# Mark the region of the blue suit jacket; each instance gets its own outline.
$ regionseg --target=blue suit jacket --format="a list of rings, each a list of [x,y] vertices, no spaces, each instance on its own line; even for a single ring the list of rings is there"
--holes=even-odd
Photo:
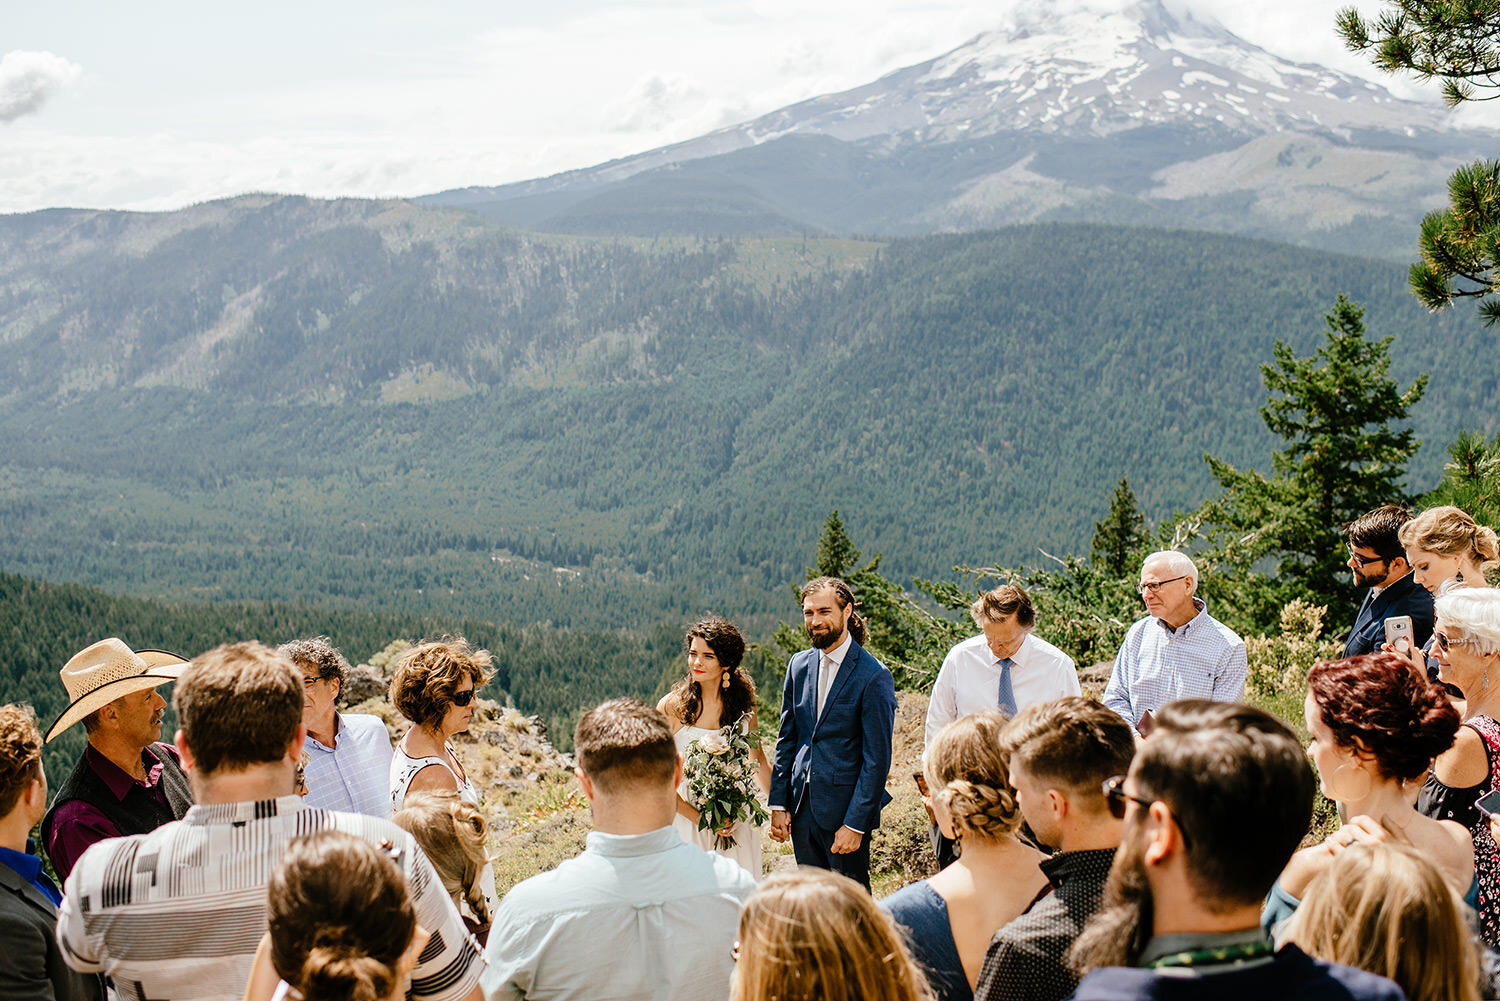
[[[1414,637],[1417,647],[1425,647],[1433,631],[1435,618],[1433,599],[1429,591],[1414,582],[1413,574],[1409,574],[1387,587],[1376,597],[1367,594],[1347,641],[1344,657],[1376,652],[1385,641],[1384,622],[1386,618],[1408,615],[1412,617]]]
[[[868,834],[879,825],[881,808],[891,799],[884,787],[890,771],[896,701],[892,674],[856,642],[852,642],[827,697],[822,718],[815,718],[819,651],[806,650],[794,655],[787,668],[769,800],[795,814],[806,808],[819,828],[832,831],[843,825]]]

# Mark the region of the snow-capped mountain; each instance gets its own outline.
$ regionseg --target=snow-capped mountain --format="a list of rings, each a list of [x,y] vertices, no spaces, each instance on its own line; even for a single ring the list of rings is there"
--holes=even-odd
[[[817,97],[705,136],[581,171],[499,188],[464,189],[431,197],[435,202],[463,205],[541,228],[638,232],[824,229],[849,232],[914,232],[973,228],[1041,218],[1093,218],[1194,225],[1341,246],[1347,230],[1355,248],[1369,251],[1372,223],[1409,242],[1408,226],[1443,195],[1443,180],[1455,164],[1494,147],[1495,133],[1453,130],[1441,103],[1402,100],[1380,85],[1324,67],[1287,61],[1212,24],[1174,16],[1157,0],[1146,0],[1123,12],[1047,14],[978,36],[953,51],[846,92]]]

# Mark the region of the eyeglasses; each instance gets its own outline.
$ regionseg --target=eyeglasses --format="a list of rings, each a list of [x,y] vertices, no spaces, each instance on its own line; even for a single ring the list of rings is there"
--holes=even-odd
[[[315,676],[313,677],[304,677],[303,679],[305,687],[310,687],[319,682],[327,680],[321,676]]]
[[[459,692],[455,692],[451,698],[451,702],[458,707],[466,707],[471,704],[475,696],[475,691],[473,688]]]
[[[1153,593],[1157,593],[1165,585],[1179,580],[1187,579],[1189,575],[1180,576],[1161,581],[1145,582],[1140,583],[1137,587],[1137,591],[1143,595],[1148,592]]]
[[[1350,558],[1360,567],[1364,567],[1369,565],[1388,561],[1389,557],[1380,556],[1370,557],[1364,556],[1354,551],[1352,545],[1349,549]]]
[[[1126,811],[1127,801],[1133,802],[1148,810],[1154,801],[1127,793],[1124,788],[1125,776],[1117,775],[1102,782],[1102,791],[1111,814],[1116,819],[1123,819]],[[1181,834],[1184,846],[1190,845],[1188,833],[1174,813],[1173,818]]]

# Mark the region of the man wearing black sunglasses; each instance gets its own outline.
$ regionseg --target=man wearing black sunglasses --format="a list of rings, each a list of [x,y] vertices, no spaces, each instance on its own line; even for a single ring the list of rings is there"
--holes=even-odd
[[[1385,505],[1364,514],[1349,525],[1347,536],[1349,558],[1347,563],[1356,586],[1368,589],[1346,643],[1344,657],[1377,652],[1385,641],[1385,619],[1408,616],[1412,619],[1414,644],[1425,647],[1434,625],[1433,596],[1415,581],[1398,537],[1399,529],[1412,517],[1409,511],[1397,505]]]
[[[1073,997],[1078,1001],[1166,998],[1209,1001],[1346,999],[1350,1001],[1395,1001],[1405,996],[1393,982],[1366,972],[1313,960],[1292,944],[1275,950],[1259,924],[1264,899],[1309,827],[1315,781],[1304,749],[1289,728],[1262,710],[1239,704],[1183,700],[1160,708],[1151,734],[1139,747],[1127,774],[1107,779],[1102,790],[1112,813],[1124,821],[1122,840],[1106,883],[1104,909],[1085,927],[1070,956],[1076,968],[1088,971]]]

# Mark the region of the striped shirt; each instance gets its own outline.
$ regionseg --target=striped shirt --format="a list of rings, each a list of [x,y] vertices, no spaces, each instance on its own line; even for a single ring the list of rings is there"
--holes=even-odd
[[[1193,598],[1199,614],[1182,626],[1172,631],[1163,620],[1148,615],[1131,626],[1120,648],[1102,701],[1135,729],[1147,710],[1153,713],[1170,702],[1186,699],[1238,702],[1243,696],[1247,673],[1246,647],[1241,637],[1209,615],[1202,599]]]
[[[378,845],[385,841],[401,848],[400,859],[419,924],[433,933],[412,974],[412,997],[437,1001],[464,999],[477,985],[484,961],[431,865],[407,833],[387,820],[309,808],[294,795],[272,800],[192,807],[181,821],[169,823],[148,834],[99,842],[85,853],[67,879],[56,934],[66,963],[79,972],[102,972],[110,976],[121,1001],[237,1001],[242,997],[259,940],[267,929],[267,884],[289,840],[333,827]]]
[[[308,788],[307,803],[315,808],[361,813],[378,817],[389,817],[392,811],[388,777],[392,758],[392,741],[383,721],[376,716],[356,714],[336,714],[336,748],[330,748],[309,734],[304,743],[307,759],[304,778]]]

